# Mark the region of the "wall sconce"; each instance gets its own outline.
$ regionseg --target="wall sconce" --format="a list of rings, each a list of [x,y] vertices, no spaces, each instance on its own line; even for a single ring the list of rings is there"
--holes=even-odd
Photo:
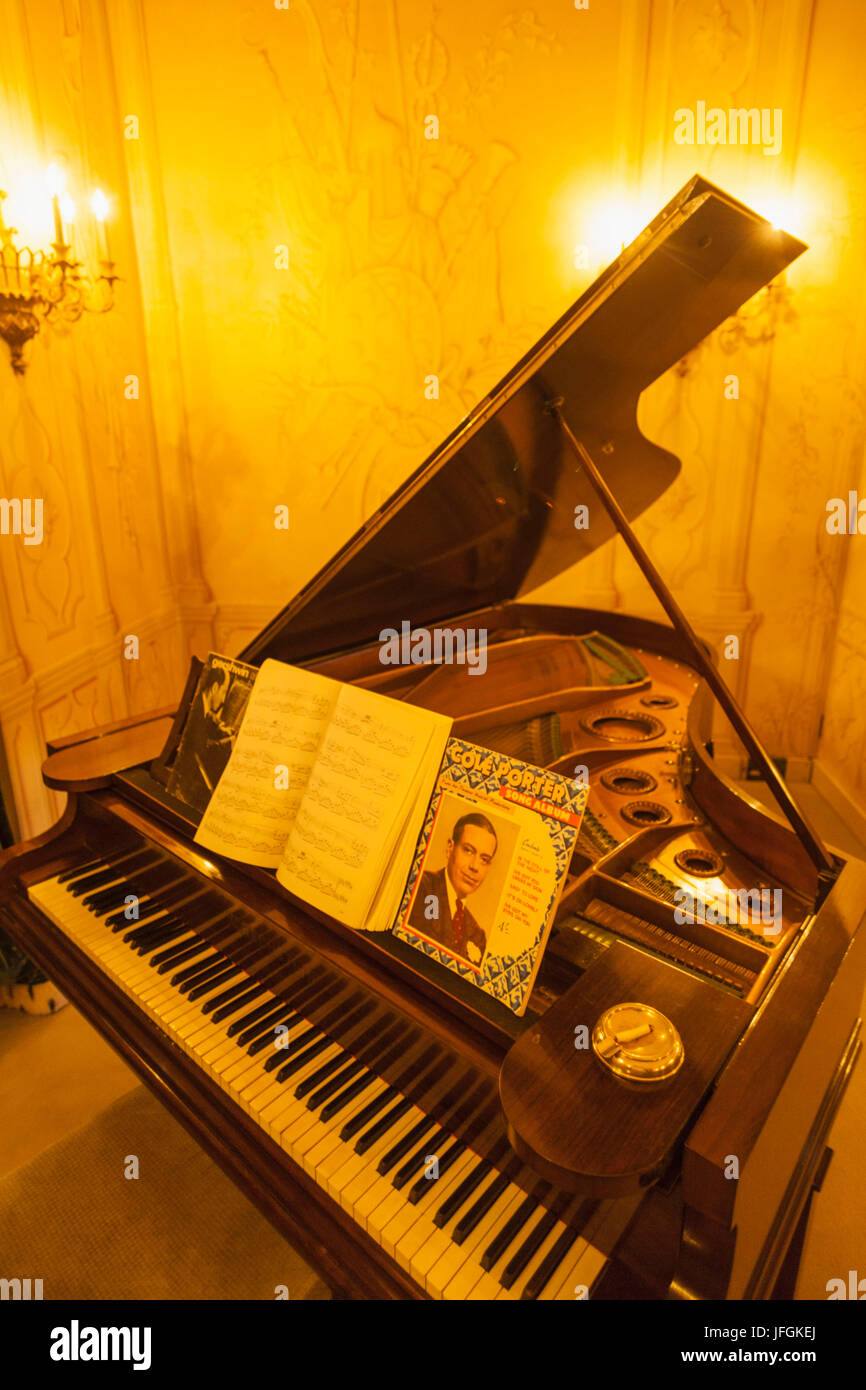
[[[64,230],[64,219],[69,225],[75,218],[75,208],[69,195],[63,192],[63,176],[55,164],[48,171],[49,191],[53,207],[55,240],[49,253],[15,245],[16,228],[5,225],[2,204],[7,194],[0,190],[0,335],[9,346],[13,371],[20,375],[26,371],[25,348],[45,323],[72,324],[85,312],[104,313],[113,308],[115,275],[110,253],[106,223],[108,204],[104,195],[97,190],[91,201],[91,208],[100,226],[101,254],[99,275],[94,279],[85,274],[83,264],[75,259]]]

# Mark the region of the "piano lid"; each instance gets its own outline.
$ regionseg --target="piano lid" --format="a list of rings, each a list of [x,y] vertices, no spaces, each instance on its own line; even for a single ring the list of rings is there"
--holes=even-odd
[[[631,522],[672,483],[681,466],[676,456],[645,439],[636,425],[638,395],[800,254],[806,246],[696,175],[437,449],[239,656],[257,665],[268,656],[298,663],[374,641],[383,627],[428,625],[517,597],[564,570],[609,538],[615,529],[568,448],[547,403],[561,397],[563,414],[604,471],[604,478]],[[590,507],[591,528],[574,529],[575,507]]]

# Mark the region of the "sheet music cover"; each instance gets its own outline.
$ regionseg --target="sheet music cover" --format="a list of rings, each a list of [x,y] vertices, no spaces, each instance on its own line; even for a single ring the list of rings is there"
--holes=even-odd
[[[167,787],[167,792],[201,814],[205,811],[230,755],[253,683],[258,673],[257,668],[211,652],[203,668],[193,697]]]
[[[557,774],[456,738],[450,738],[434,789],[393,934],[480,988],[519,1015],[524,1012],[563,887],[589,789]]]

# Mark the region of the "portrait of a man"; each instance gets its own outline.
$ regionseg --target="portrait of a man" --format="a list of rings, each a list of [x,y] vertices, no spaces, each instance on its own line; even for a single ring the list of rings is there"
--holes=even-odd
[[[493,863],[498,846],[497,834],[491,821],[481,813],[471,812],[460,817],[455,823],[446,847],[446,862],[441,869],[422,872],[409,919],[409,926],[475,965],[481,964],[487,945],[487,933],[470,910],[467,901],[483,884]]]

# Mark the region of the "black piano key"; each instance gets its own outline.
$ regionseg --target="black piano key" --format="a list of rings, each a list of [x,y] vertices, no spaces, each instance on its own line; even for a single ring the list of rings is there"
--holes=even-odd
[[[196,899],[188,896],[180,901],[171,901],[166,893],[165,899],[142,905],[138,921],[127,919],[123,911],[114,912],[105,918],[105,925],[115,934],[124,933],[124,940],[131,932],[138,932],[140,936],[144,936],[148,929],[153,926],[157,917],[163,915],[184,920],[189,925],[193,925]],[[202,918],[208,915],[203,913]]]
[[[399,1097],[399,1091],[394,1087],[389,1087],[373,1099],[345,1124],[340,1132],[340,1139],[344,1142],[348,1142],[386,1106]]]
[[[430,1095],[450,1070],[452,1060],[446,1055],[441,1055],[435,1045],[425,1050],[417,1062],[411,1064],[396,1082],[395,1089],[399,1096],[412,1084],[422,1085],[425,1095]],[[387,1153],[380,1162],[379,1172],[388,1171],[380,1166],[388,1157]],[[411,1136],[417,1128],[416,1125],[407,1137],[413,1142]],[[412,1104],[411,1100],[406,1100],[406,1107]],[[363,1152],[359,1147],[356,1143],[356,1151]],[[432,1118],[429,1124],[434,1125]]]
[[[190,966],[188,975],[178,986],[181,993],[188,994],[191,989],[204,984],[217,975],[222,973],[228,968],[229,959],[221,947],[215,947],[212,958],[206,961],[201,961]]]
[[[176,985],[196,974],[206,962],[211,962],[217,958],[217,947],[236,938],[237,923],[242,920],[242,914],[234,911],[216,913],[203,930],[194,917],[190,920],[183,913],[186,926],[194,932],[194,937],[187,947],[182,941],[154,958],[159,973],[165,973],[186,961],[191,962],[171,978],[171,983]]]
[[[444,1151],[441,1155],[437,1155],[438,1171],[438,1178],[429,1178],[423,1173],[407,1194],[407,1199],[410,1204],[415,1205],[425,1196],[430,1193],[432,1184],[444,1175],[453,1165],[460,1156],[466,1152],[467,1145],[460,1140],[455,1140]],[[435,1149],[435,1145],[430,1145],[430,1149]]]
[[[107,868],[87,876],[67,885],[67,891],[77,898],[97,891],[119,879],[125,883],[128,874],[155,862],[156,858],[152,851],[142,850],[130,856],[121,864],[112,864]]]
[[[152,940],[158,940],[165,931],[177,928],[189,931],[191,927],[182,914],[176,913],[168,913],[151,922],[128,930],[123,936],[122,940],[133,949],[137,950],[146,949]]]
[[[193,929],[188,921],[181,915],[171,914],[151,924],[147,932],[140,937],[131,939],[127,944],[141,955],[150,954],[183,934],[189,934]]]
[[[277,957],[273,960],[264,962],[256,978],[257,985],[274,993],[278,986],[287,986],[292,977],[298,975],[305,967],[305,960],[299,951],[293,950],[287,952],[281,949]]]
[[[180,942],[153,956],[150,963],[160,974],[164,974],[182,964],[193,959],[207,949],[207,945],[203,937],[196,933],[191,941],[187,944]]]
[[[348,1013],[344,1014],[345,1005],[330,1012],[322,1022],[321,1029],[310,1029],[308,1033],[317,1032],[319,1036],[306,1047],[281,1065],[276,1073],[276,1081],[282,1085],[294,1074],[328,1047],[337,1045],[331,1034],[325,1031],[339,1021],[344,1031],[350,1032],[374,1006],[373,1002],[363,1000]],[[290,1041],[289,1047],[276,1049],[276,1059],[278,1063],[294,1050]],[[265,1071],[273,1070],[271,1058],[265,1065]],[[357,993],[350,996],[349,1002],[358,997]],[[295,1041],[295,1048],[300,1044],[301,1038]],[[329,991],[329,998],[333,998],[333,991]]]
[[[346,1052],[341,1050],[339,1054],[326,1062],[297,1086],[294,1093],[297,1099],[302,1099],[318,1087],[320,1083],[327,1081],[338,1069],[345,1066],[350,1060],[350,1055]]]
[[[311,1110],[317,1110],[339,1092],[343,1087],[360,1073],[364,1073],[373,1076],[361,1061],[355,1060],[346,1065],[311,1094],[307,1102],[307,1107]]]
[[[128,895],[143,896],[145,892],[140,886],[145,876],[145,871],[155,863],[155,856],[148,856],[141,863],[124,865],[123,876],[119,879],[114,875],[116,881],[100,888],[92,887],[81,896],[82,905],[95,915],[103,915],[112,906],[119,906]]]
[[[156,894],[150,896],[146,902],[139,904],[138,922],[143,924],[147,919],[176,906],[181,902],[191,897],[194,888],[184,880],[179,883]],[[125,909],[107,916],[105,924],[113,933],[129,927],[131,919],[127,917]]]
[[[357,1046],[358,1059],[348,1067],[317,1093],[307,1104],[312,1110],[323,1104],[320,1121],[327,1122],[358,1095],[381,1076],[404,1051],[411,1030],[405,1025],[397,1022],[378,1036],[379,1044],[377,1066],[380,1071],[372,1071],[362,1059],[367,1044],[378,1032],[378,1024],[372,1027]],[[346,1089],[342,1089],[353,1076],[358,1077]]]
[[[269,1059],[264,1068],[270,1072],[292,1057],[309,1042],[317,1041],[333,1023],[339,1021],[347,1006],[358,995],[350,996],[338,1009],[334,1010],[318,1025],[310,1025],[295,1038],[291,1038],[285,1047],[281,1047],[274,1057]],[[306,1007],[323,992],[321,986],[314,991],[312,998],[305,998],[302,1004],[300,998],[294,1000],[298,1007]],[[342,985],[336,990],[328,988],[329,1001],[345,991],[348,985]],[[352,1013],[343,1017],[344,1026],[352,1019]]]
[[[105,855],[93,861],[90,869],[84,866],[69,872],[67,876],[61,876],[61,881],[65,882],[68,890],[78,896],[76,889],[80,889],[83,883],[94,878],[99,874],[109,873],[116,877],[123,873],[128,864],[138,861],[139,857],[150,852],[146,846],[141,844],[132,847],[123,854]]]
[[[500,1230],[481,1255],[480,1264],[484,1270],[489,1271],[510,1246],[539,1205],[539,1194],[550,1186],[545,1183],[537,1187],[535,1193],[527,1196],[516,1211]]]
[[[524,1239],[500,1273],[499,1282],[504,1289],[510,1289],[526,1268],[552,1230],[563,1217],[563,1213],[574,1206],[575,1199],[568,1193],[561,1193],[552,1205],[541,1217]]]
[[[357,1079],[345,1089],[337,1094],[324,1105],[320,1117],[321,1122],[326,1123],[360,1095],[379,1078],[375,1072],[365,1069]]]
[[[454,1217],[470,1198],[480,1184],[493,1170],[490,1164],[480,1157],[458,1186],[436,1211],[433,1217],[434,1224],[439,1228],[443,1227]]]
[[[221,963],[226,959],[218,951],[208,946],[207,955],[196,960],[173,976],[170,981],[172,986],[179,988],[190,979],[196,977],[205,964],[213,964],[217,961]]]
[[[212,957],[195,962],[186,970],[179,973],[179,978],[171,983],[176,984],[182,993],[189,993],[190,989],[203,984],[228,968],[231,963],[228,951],[244,942],[245,934],[233,932],[227,928],[220,933],[208,933],[208,940],[213,952]]]
[[[209,998],[215,989],[219,989],[227,981],[234,978],[241,972],[241,968],[232,963],[217,969],[216,973],[206,972],[207,977],[182,990],[191,1002]]]
[[[276,1030],[280,1026],[288,1029],[297,1024],[298,1016],[277,1010],[273,1015],[269,1016],[273,1021],[265,1021],[261,1024],[256,1024],[239,1038],[239,1046],[245,1046],[249,1056],[255,1056],[269,1046],[274,1046]],[[243,1038],[249,1038],[249,1042],[245,1043]]]
[[[58,884],[66,884],[99,868],[107,866],[108,862],[107,858],[99,856],[77,865],[61,873],[57,878]]]
[[[340,1045],[343,1049],[341,1056],[325,1064],[296,1088],[295,1095],[300,1099],[311,1092],[315,1093],[308,1102],[308,1109],[316,1109],[332,1096],[361,1069],[366,1069],[361,1055],[378,1038],[381,1049],[385,1048],[394,1035],[393,1027],[383,1032],[380,1019],[375,1019],[360,1036],[355,1036],[358,1027],[374,1008],[371,1000],[354,1011],[354,1019],[348,1031],[344,1028],[341,1033]]]
[[[346,1142],[360,1132],[386,1106],[397,1100],[404,1100],[403,1091],[416,1081],[439,1055],[436,1045],[432,1044],[426,1047],[422,1053],[411,1061],[401,1073],[395,1084],[373,1099],[357,1114],[345,1124],[340,1134],[340,1139]]]
[[[225,998],[222,1004],[213,1001],[212,1017],[214,1022],[221,1022],[228,1018],[232,1017],[249,1004],[262,997],[267,992],[267,985],[258,982],[251,987],[246,987],[242,984],[236,984],[225,992]]]
[[[264,1068],[268,1071],[274,1071],[290,1057],[306,1044],[321,1039],[322,1035],[321,1030],[313,1026],[309,1026],[294,1038],[290,1038],[285,1048],[281,1048],[275,1056],[269,1059]]]
[[[412,1108],[412,1100],[404,1098],[384,1114],[375,1124],[361,1134],[356,1141],[354,1148],[356,1153],[363,1154],[381,1137],[388,1132],[397,1121]]]
[[[413,1154],[392,1177],[394,1187],[401,1188],[420,1166],[433,1144],[440,1143],[449,1144],[453,1138],[453,1133],[437,1123],[432,1117],[424,1117],[430,1121],[420,1130],[421,1121],[395,1148],[397,1152],[397,1161],[408,1153],[410,1145],[416,1143],[415,1130],[419,1130],[419,1137],[432,1128],[437,1132],[425,1139],[424,1144],[418,1154]],[[461,1092],[465,1098],[465,1078],[461,1075],[441,1101],[442,1111],[448,1114],[457,1103],[457,1109],[452,1115],[458,1119],[463,1114],[471,1114],[473,1107],[472,1100],[461,1100]],[[392,1150],[381,1159],[378,1171],[384,1175],[393,1165]],[[446,1077],[451,1065],[445,1060],[445,1065],[437,1069],[439,1082]],[[430,1094],[429,1081],[425,1093]]]
[[[283,961],[271,967],[267,966],[263,967],[257,979],[260,984],[272,993],[277,993],[281,990],[298,988],[303,982],[299,979],[293,981],[293,977],[301,975],[305,968],[305,961],[299,956],[289,964]]]
[[[251,951],[247,950],[237,954],[236,966],[244,972],[244,978],[231,984],[228,988],[209,998],[204,1008],[205,1013],[212,1014],[214,1010],[224,1005],[228,1006],[228,1012],[235,1011],[228,1002],[233,994],[257,987],[256,972],[261,960],[262,951]],[[259,995],[262,989],[258,989]]]
[[[323,1035],[289,1061],[284,1063],[276,1073],[275,1080],[282,1084],[309,1062],[333,1044],[330,1037]]]
[[[170,913],[171,917],[184,922],[188,927],[210,926],[214,925],[227,926],[233,922],[233,914],[225,916],[227,905],[217,897],[209,893],[202,893],[178,906]],[[123,939],[135,940],[146,936],[153,924],[144,924],[140,927],[136,925],[130,927]]]
[[[395,1145],[382,1156],[377,1166],[377,1171],[384,1176],[411,1150],[415,1150],[420,1140],[427,1134],[436,1129],[436,1122],[431,1116],[423,1116]],[[418,1166],[417,1155],[413,1153],[411,1159],[396,1172],[392,1179],[395,1187],[402,1187]]]
[[[452,1239],[456,1245],[462,1244],[499,1198],[507,1190],[511,1179],[506,1171],[498,1175],[479,1197],[470,1209],[459,1220],[452,1235]]]
[[[150,957],[148,964],[159,974],[164,974],[191,958],[193,950],[204,951],[205,943],[198,934],[186,930],[158,950],[150,948],[154,952]],[[147,955],[146,951],[141,955]]]
[[[133,874],[127,872],[124,876],[125,880],[135,886],[130,889],[141,901],[159,892],[176,885],[182,876],[178,868],[172,863],[165,861],[158,861],[157,863]]]
[[[316,1002],[327,987],[327,981],[318,980],[315,984],[308,985],[294,996],[294,1006],[277,1000],[281,1014],[280,1020],[290,1031],[288,1042],[276,1050],[272,1064],[265,1069],[272,1070],[296,1051],[307,1040],[311,1040],[321,1030],[311,1030],[301,1010]],[[263,1034],[265,1042],[257,1041],[255,1051],[259,1050],[273,1040],[272,1035],[274,1023]],[[257,1038],[261,1030],[255,1023],[244,1037]],[[252,1054],[253,1046],[252,1041],[245,1042],[241,1038],[241,1045],[247,1046],[247,1050]],[[304,1031],[292,1037],[292,1031],[302,1027]],[[274,1004],[262,1007],[275,1008]],[[231,1024],[227,1034],[231,1035]]]
[[[134,845],[112,856],[105,854],[94,857],[84,863],[76,865],[58,875],[58,883],[66,885],[76,882],[97,872],[117,866],[122,866],[131,855],[139,853],[143,847],[139,845]]]
[[[170,866],[160,866],[167,872],[160,875],[161,882],[151,879],[144,881],[136,878],[134,892],[138,900],[133,917],[128,915],[129,905],[121,903],[117,911],[106,915],[105,926],[111,930],[124,925],[134,927],[145,922],[146,918],[174,906],[185,899],[189,899],[193,887],[184,881],[177,882],[177,875],[169,880]]]
[[[171,925],[166,924],[163,928],[144,941],[137,943],[131,943],[132,948],[141,956],[149,955],[158,949],[167,946],[173,942],[177,942],[182,938],[186,939],[189,934],[189,928],[183,923],[175,923]]]
[[[521,1296],[521,1300],[537,1300],[566,1257],[578,1238],[585,1223],[585,1219],[578,1224],[577,1220],[562,1233],[527,1281]],[[592,1202],[588,1205],[593,1211],[598,1203]]]
[[[233,1037],[240,1034],[239,1045],[244,1046],[262,1030],[257,1027],[261,1020],[270,1019],[272,1014],[284,1013],[291,1008],[278,999],[267,1001],[241,1018],[233,1020],[227,1031],[227,1037]],[[249,1030],[253,1028],[257,1031],[248,1036]]]

